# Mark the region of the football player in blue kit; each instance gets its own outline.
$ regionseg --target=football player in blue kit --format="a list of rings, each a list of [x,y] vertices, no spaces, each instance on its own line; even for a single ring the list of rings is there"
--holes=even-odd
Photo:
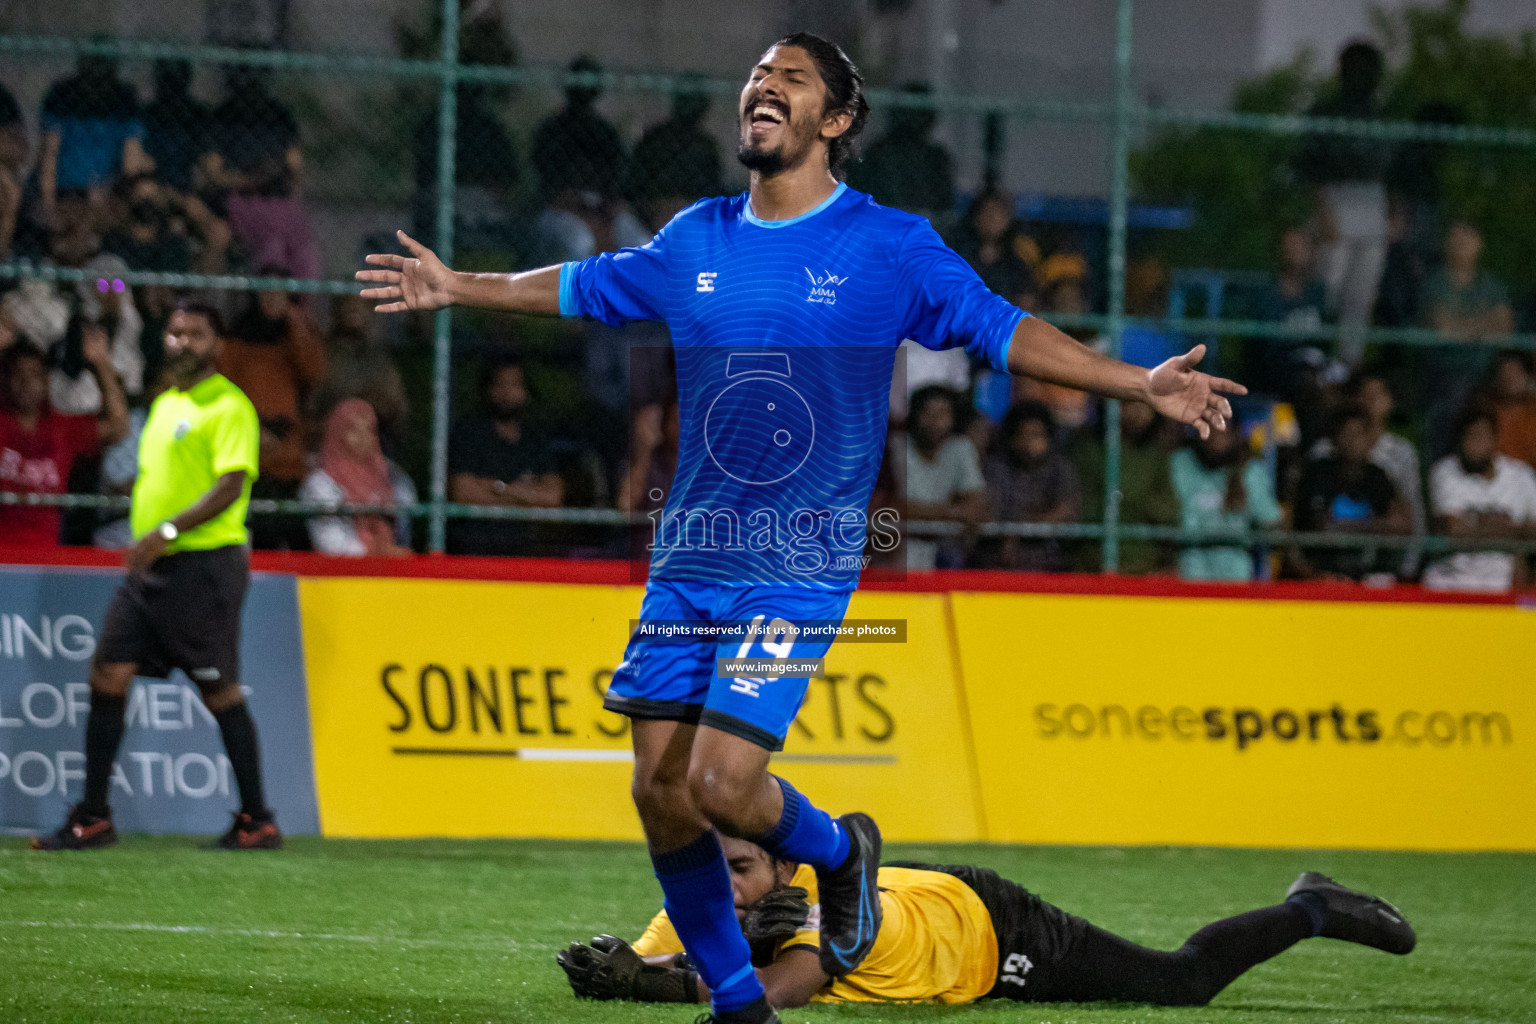
[[[676,474],[655,527],[641,623],[612,679],[605,706],[633,719],[634,795],[670,919],[712,996],[712,1020],[732,1024],[775,1021],[736,918],[730,878],[717,834],[749,839],[777,858],[814,867],[821,899],[821,968],[833,978],[855,970],[874,944],[881,918],[875,879],[882,845],[876,824],[862,813],[833,818],[768,770],[807,691],[808,675],[717,676],[717,658],[814,660],[823,657],[856,587],[870,523],[866,512],[882,458],[896,348],[907,337],[931,349],[962,347],[994,368],[1153,407],[1203,434],[1223,429],[1232,410],[1222,393],[1243,394],[1243,387],[1195,371],[1202,347],[1149,371],[1103,357],[992,293],[923,218],[882,207],[842,182],[843,167],[868,114],[860,73],[838,46],[809,33],[782,38],[760,57],[740,95],[740,160],[751,172],[747,194],[700,201],[677,215],[649,244],[515,275],[455,272],[403,232],[398,236],[410,255],[374,254],[357,277],[380,312],[435,309],[454,304],[527,313],[666,322],[674,339],[681,432]],[[648,623],[702,629],[666,641],[644,634]]]

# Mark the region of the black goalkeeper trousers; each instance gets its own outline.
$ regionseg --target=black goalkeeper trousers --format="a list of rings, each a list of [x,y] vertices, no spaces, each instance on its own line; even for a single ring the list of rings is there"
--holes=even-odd
[[[1160,951],[1144,947],[1090,924],[1038,980],[1039,984],[1019,987],[1016,992],[1003,985],[996,994],[1037,1001],[1108,1001],[1180,1006],[1202,1006],[1243,973],[1313,934],[1312,922],[1301,907],[1283,903],[1218,921],[1197,931],[1176,951]]]

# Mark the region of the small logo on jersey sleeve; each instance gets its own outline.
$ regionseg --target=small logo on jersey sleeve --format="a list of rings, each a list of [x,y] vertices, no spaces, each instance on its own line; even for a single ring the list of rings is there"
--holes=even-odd
[[[707,293],[715,291],[715,280],[719,274],[715,272],[700,272],[697,276],[697,284],[696,291],[699,293]]]
[[[191,422],[187,419],[182,419],[177,422],[174,431],[174,439],[178,441],[184,439],[191,430]]]
[[[804,268],[812,284],[812,289],[806,301],[810,302],[831,305],[836,303],[837,298],[834,288],[848,282],[848,277],[837,277],[828,272],[819,277],[808,268]]]

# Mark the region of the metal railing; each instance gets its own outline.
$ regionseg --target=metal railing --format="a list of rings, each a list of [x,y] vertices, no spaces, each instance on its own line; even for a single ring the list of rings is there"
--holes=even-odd
[[[993,114],[1033,121],[1102,125],[1110,131],[1107,312],[1103,315],[1046,316],[1059,326],[1104,331],[1111,355],[1119,355],[1125,330],[1140,327],[1196,336],[1326,341],[1339,339],[1344,332],[1337,326],[1306,328],[1244,319],[1131,317],[1124,312],[1132,133],[1153,126],[1206,126],[1283,136],[1322,135],[1513,149],[1536,154],[1536,130],[1260,114],[1144,106],[1135,95],[1131,77],[1134,0],[1117,0],[1113,94],[1110,103],[1027,100],[1020,97],[869,90],[876,107],[908,107],[963,114]],[[436,83],[435,251],[451,264],[454,250],[457,88],[461,83],[553,87],[590,86],[670,95],[691,92],[734,97],[739,81],[659,74],[569,71],[565,69],[462,63],[459,52],[459,2],[441,0],[441,42],[436,60],[267,50],[121,39],[0,34],[0,54],[40,59],[97,55],[139,62],[167,58],[218,66],[245,66],[344,78]],[[1121,539],[1185,543],[1207,541],[1313,547],[1413,547],[1427,552],[1493,548],[1531,553],[1536,540],[1472,540],[1446,537],[1342,535],[1269,530],[1201,532],[1172,527],[1121,522],[1119,402],[1105,405],[1105,505],[1101,524],[988,523],[974,529],[982,535],[1102,541],[1104,571],[1117,570]],[[600,509],[526,509],[452,504],[446,493],[454,312],[438,310],[432,321],[432,436],[428,501],[387,509],[429,521],[429,548],[442,552],[449,518],[482,518],[619,527],[636,523],[635,515]],[[133,271],[123,276],[126,283],[246,291],[271,290],[337,295],[355,292],[353,281]],[[127,499],[82,495],[43,496],[0,493],[0,504],[125,509]],[[16,260],[0,265],[0,279],[37,277],[62,282],[80,282],[84,272]],[[367,507],[253,500],[253,513],[328,514],[387,510]],[[1366,342],[1416,346],[1444,344],[1441,335],[1425,329],[1369,329]],[[1536,334],[1483,339],[1485,344],[1536,350]],[[912,522],[912,532],[935,536],[962,532],[957,524]]]

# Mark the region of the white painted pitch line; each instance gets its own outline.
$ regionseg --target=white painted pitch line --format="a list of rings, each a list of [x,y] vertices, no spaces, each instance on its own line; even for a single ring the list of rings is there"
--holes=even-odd
[[[318,932],[292,932],[272,930],[223,928],[194,925],[173,925],[138,922],[100,922],[0,920],[0,929],[13,928],[58,929],[200,935],[218,937],[257,938],[358,943],[390,946],[486,950],[498,946],[516,948],[523,944],[502,936],[488,936],[479,941],[454,941],[382,935],[359,935]]]
[[[518,755],[520,759],[530,761],[601,762],[633,762],[633,752],[629,750],[599,749],[524,748],[523,748],[519,748]]]

